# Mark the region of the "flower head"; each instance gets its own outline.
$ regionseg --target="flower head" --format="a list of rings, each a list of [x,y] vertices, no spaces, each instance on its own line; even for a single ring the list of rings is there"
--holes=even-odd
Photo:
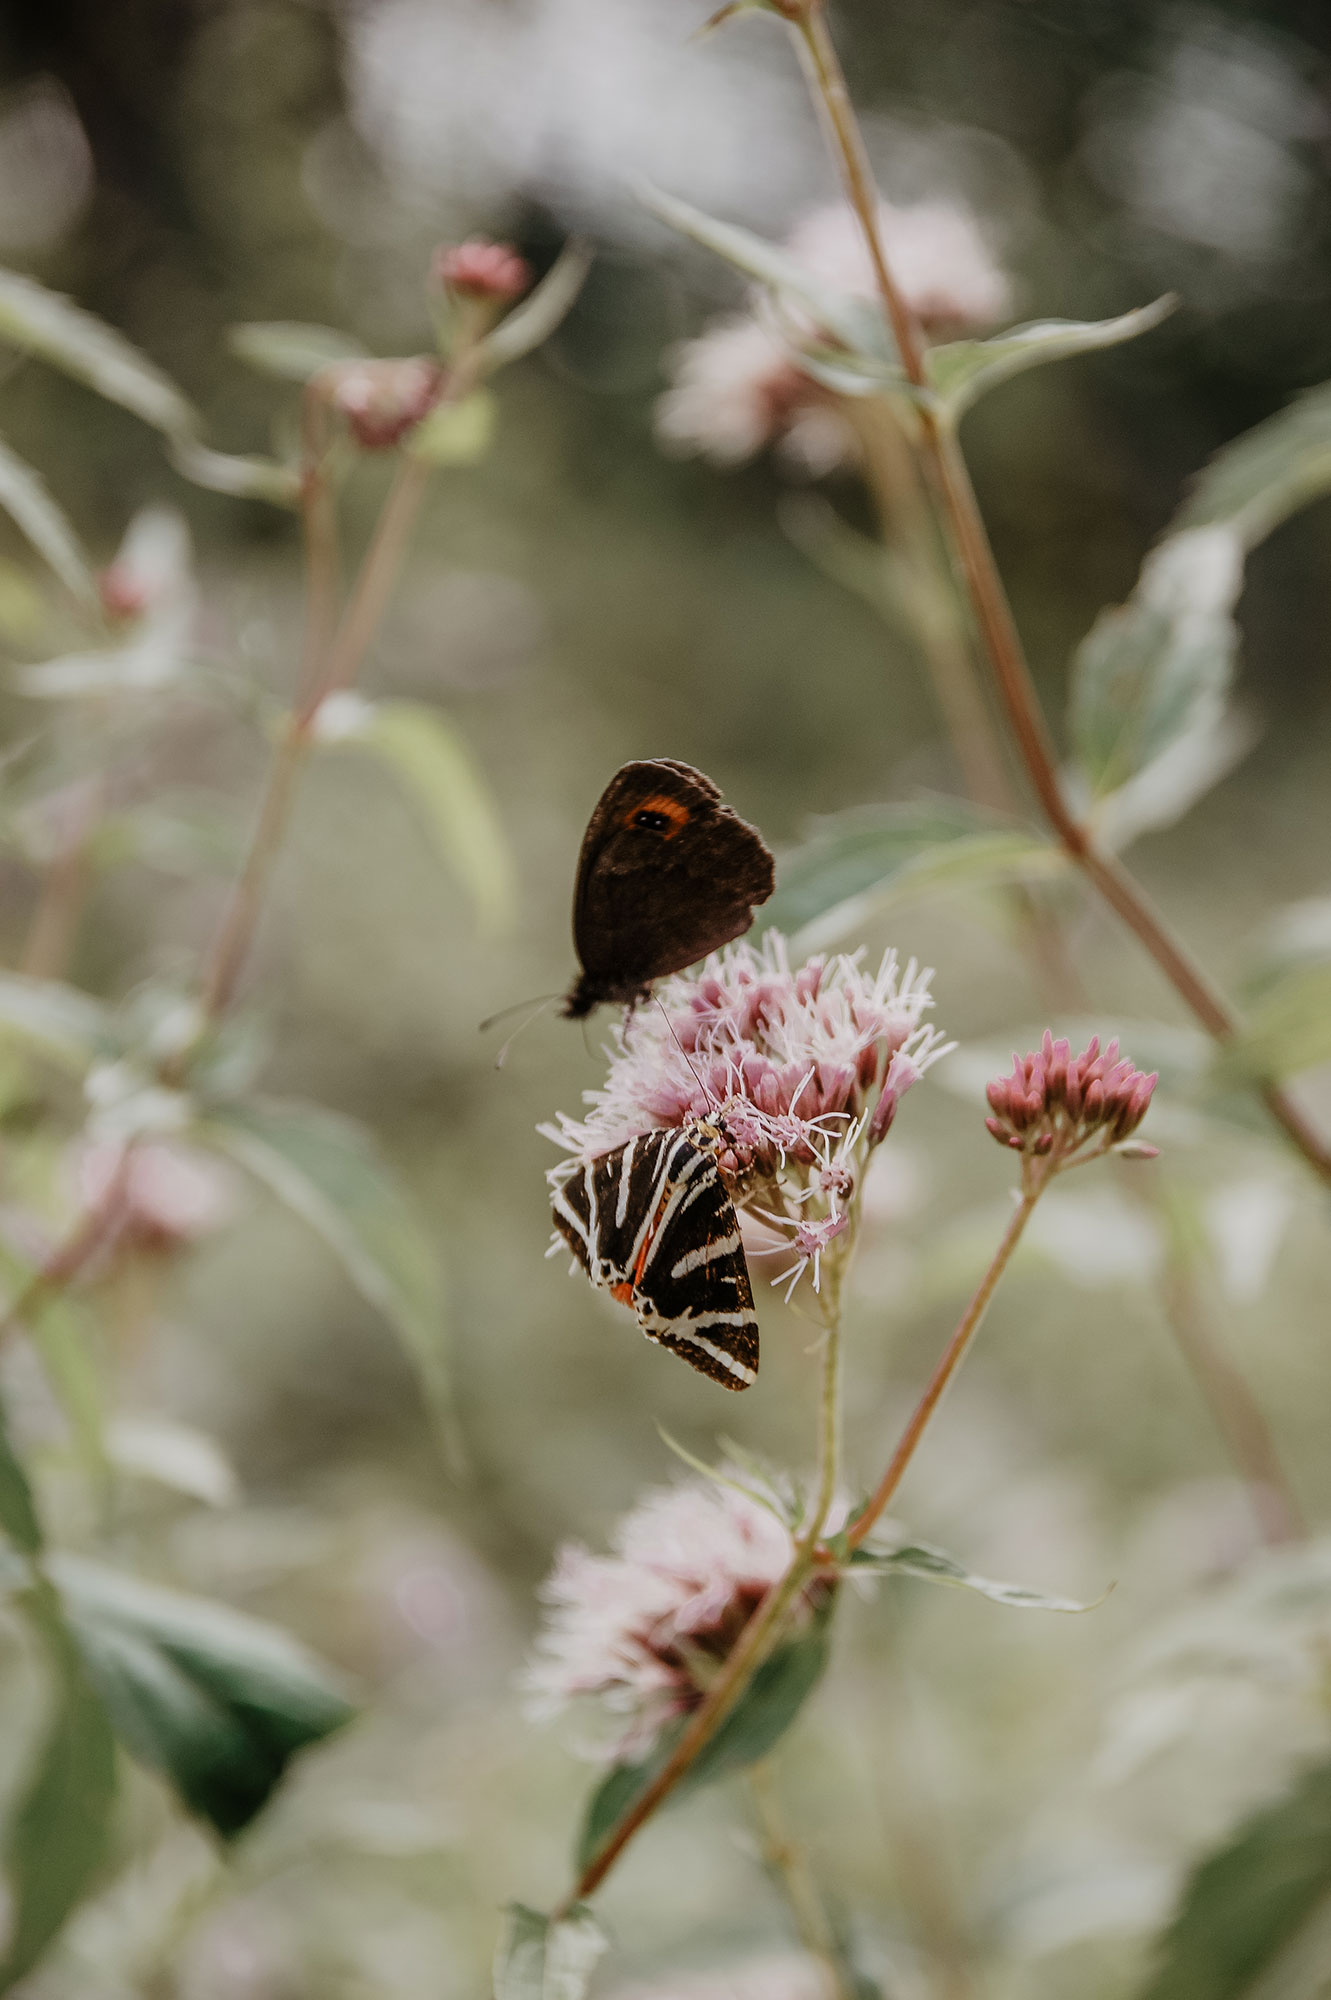
[[[143,1141],[128,1149],[118,1139],[93,1139],[82,1146],[74,1159],[74,1180],[82,1206],[93,1214],[105,1209],[113,1239],[148,1254],[160,1255],[179,1249],[221,1227],[230,1217],[234,1204],[234,1186],[222,1163],[196,1148],[164,1140]]]
[[[1121,1144],[1140,1126],[1157,1083],[1157,1073],[1142,1074],[1128,1059],[1120,1057],[1116,1039],[1101,1050],[1098,1036],[1092,1038],[1084,1053],[1073,1058],[1068,1040],[1055,1040],[1047,1029],[1039,1050],[1022,1057],[1014,1053],[1012,1072],[989,1083],[986,1094],[991,1113],[985,1126],[1000,1143],[1026,1155],[1049,1158],[1057,1164],[1069,1162],[1074,1154],[1087,1159]],[[1091,1153],[1081,1150],[1094,1142]]]
[[[648,1131],[710,1120],[721,1130],[718,1165],[734,1202],[781,1232],[767,1248],[794,1252],[797,1278],[809,1267],[818,1282],[827,1248],[844,1237],[870,1150],[884,1137],[901,1096],[953,1045],[921,1019],[932,1006],[930,973],[888,951],[873,972],[855,955],[817,956],[792,969],[784,937],[770,930],[758,948],[743,940],[710,957],[700,969],[661,982],[654,1001],[615,1026],[606,1085],[585,1095],[590,1112],[581,1122],[563,1115],[541,1130],[579,1163],[593,1159]],[[567,1160],[550,1173],[552,1184],[562,1183],[571,1169]]]
[[[788,1568],[795,1548],[791,1531],[777,1513],[746,1491],[697,1479],[649,1493],[621,1522],[612,1539],[612,1554],[599,1557],[577,1543],[563,1546],[542,1592],[549,1611],[524,1680],[537,1712],[554,1714],[580,1695],[599,1695],[614,1712],[631,1718],[628,1746],[644,1746],[669,1719],[698,1705],[709,1679],[766,1593]],[[806,1593],[799,1616],[806,1624],[823,1582]]]
[[[795,349],[753,311],[717,320],[695,339],[680,344],[668,359],[673,381],[657,407],[657,433],[666,449],[702,456],[721,466],[737,465],[774,443],[786,460],[811,477],[822,477],[857,457],[857,439],[835,396],[801,370]],[[930,340],[942,339],[995,322],[1008,306],[1009,285],[968,212],[948,201],[933,201],[905,207],[879,204],[880,235],[900,291]],[[848,205],[836,204],[809,212],[786,239],[793,256],[815,277],[850,297],[874,298],[875,278],[858,220]],[[802,307],[792,316],[793,339],[801,326],[817,331]]]
[[[513,301],[530,287],[533,275],[530,265],[509,245],[476,236],[458,245],[443,246],[436,251],[433,262],[433,275],[437,283],[459,296],[502,303]]]
[[[334,363],[323,372],[332,406],[342,414],[355,440],[366,450],[391,449],[426,416],[438,398],[444,380],[440,364],[427,356],[388,360],[371,359]]]

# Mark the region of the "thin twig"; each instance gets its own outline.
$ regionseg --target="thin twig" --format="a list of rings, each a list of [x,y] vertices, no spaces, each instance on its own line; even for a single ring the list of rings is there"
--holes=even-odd
[[[761,1838],[763,1860],[786,1901],[797,1936],[807,1952],[823,1966],[834,2000],[860,2000],[854,1976],[838,1946],[834,1928],[805,1852],[787,1827],[769,1760],[763,1760],[749,1767],[747,1779]]]
[[[1064,801],[1058,777],[1056,750],[1039,701],[964,461],[950,427],[940,418],[929,391],[924,342],[919,325],[893,279],[882,244],[877,192],[839,59],[826,23],[822,0],[805,0],[793,23],[833,145],[848,195],[860,223],[883,307],[906,378],[919,392],[920,437],[958,564],[1013,736],[1036,798],[1066,852],[1140,942],[1202,1025],[1220,1042],[1232,1040],[1241,1029],[1239,1019],[1215,984],[1168,928],[1137,883],[1113,856],[1101,852]],[[1331,1149],[1280,1086],[1269,1082],[1259,1091],[1270,1112],[1321,1178],[1331,1185]]]

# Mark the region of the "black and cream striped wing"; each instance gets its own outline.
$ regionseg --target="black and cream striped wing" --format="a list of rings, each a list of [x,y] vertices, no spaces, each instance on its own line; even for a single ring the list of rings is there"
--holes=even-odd
[[[724,1186],[713,1151],[695,1143],[687,1129],[647,1133],[575,1170],[554,1192],[552,1206],[555,1225],[593,1282],[634,1308],[644,1333],[729,1389],[741,1390],[756,1380],[759,1346],[752,1291],[735,1208]]]

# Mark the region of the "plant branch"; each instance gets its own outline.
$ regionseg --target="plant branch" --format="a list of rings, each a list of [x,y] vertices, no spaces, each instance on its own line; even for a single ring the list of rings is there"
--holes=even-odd
[[[865,1539],[896,1493],[925,1430],[970,1347],[1050,1174],[1037,1168],[1030,1171],[1016,1209],[991,1262],[946,1347],[878,1485],[864,1509],[847,1531],[847,1544],[853,1549]]]
[[[921,443],[958,566],[1024,768],[1046,818],[1072,860],[1136,937],[1202,1025],[1221,1043],[1239,1032],[1239,1018],[1209,977],[1174,936],[1137,883],[1113,856],[1098,851],[1089,831],[1068,808],[1059,783],[1056,750],[1039,701],[964,461],[953,433],[934,405],[930,392],[921,329],[892,276],[881,239],[877,191],[821,0],[800,0],[793,23],[817,101],[828,126],[847,195],[858,217],[886,318],[907,380],[918,390]],[[1260,1091],[1269,1111],[1321,1178],[1331,1185],[1331,1146],[1318,1135],[1280,1086],[1268,1082]]]
[[[0,1316],[0,1344],[6,1341],[52,1300],[73,1285],[104,1247],[113,1240],[125,1216],[128,1179],[132,1149],[126,1146],[109,1185],[96,1205],[85,1210],[62,1241],[51,1250]]]

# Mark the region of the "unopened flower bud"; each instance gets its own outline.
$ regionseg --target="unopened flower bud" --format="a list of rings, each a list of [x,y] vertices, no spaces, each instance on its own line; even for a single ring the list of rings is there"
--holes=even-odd
[[[329,403],[343,415],[356,442],[365,450],[391,449],[428,414],[440,394],[444,372],[439,363],[426,356],[392,360],[369,359],[332,364],[323,374],[329,385]]]
[[[1120,1145],[1139,1125],[1149,1105],[1157,1079],[1155,1073],[1144,1074],[1119,1053],[1118,1041],[1111,1041],[1102,1053],[1098,1037],[1093,1037],[1083,1054],[1073,1059],[1067,1040],[1056,1041],[1046,1030],[1040,1049],[1023,1057],[1014,1053],[1012,1074],[992,1080],[985,1092],[991,1115],[985,1118],[986,1127],[1000,1144],[1043,1158],[1055,1153],[1066,1160],[1094,1138],[1101,1151]]]
[[[530,287],[533,277],[531,266],[510,246],[477,237],[458,245],[441,247],[435,254],[432,274],[440,286],[461,297],[504,303],[514,300]]]
[[[99,573],[96,579],[97,590],[102,610],[109,621],[116,624],[127,622],[142,615],[147,608],[150,600],[148,589],[144,581],[119,564],[113,563]]]

